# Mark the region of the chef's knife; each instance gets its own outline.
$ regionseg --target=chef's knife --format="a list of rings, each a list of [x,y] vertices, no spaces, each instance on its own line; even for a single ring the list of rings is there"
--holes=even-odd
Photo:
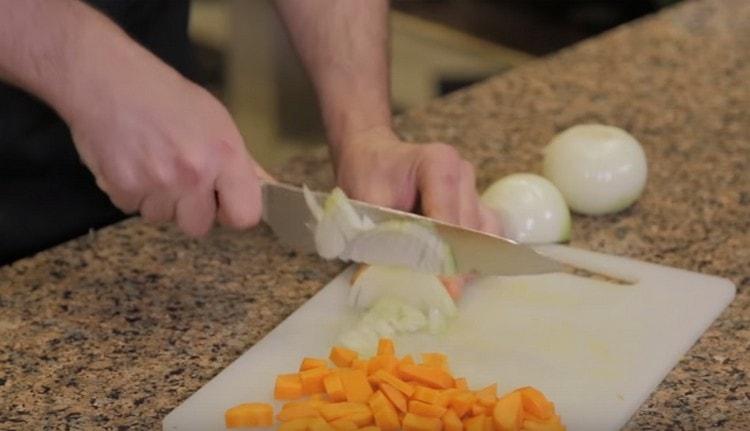
[[[410,213],[370,204],[350,199],[352,205],[360,215],[365,215],[376,223],[395,220],[430,223],[443,240],[450,246],[455,260],[458,273],[476,273],[480,275],[513,275],[536,274],[561,271],[563,267],[559,262],[540,255],[529,247],[517,244],[510,240]],[[313,232],[311,228],[316,222],[306,203],[302,189],[294,186],[279,183],[265,182],[262,187],[263,199],[263,220],[270,226],[281,242],[301,252],[312,253],[316,250]],[[313,192],[321,206],[329,194],[319,192]],[[401,263],[393,261],[394,266]]]

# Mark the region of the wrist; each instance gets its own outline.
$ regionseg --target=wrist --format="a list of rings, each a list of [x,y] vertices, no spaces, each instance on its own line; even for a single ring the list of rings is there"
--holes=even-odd
[[[349,159],[351,157],[370,157],[367,155],[384,147],[402,144],[401,140],[391,127],[390,125],[377,125],[372,127],[360,130],[353,130],[349,133],[341,136],[341,138],[336,145],[330,145],[331,155],[334,169],[337,173],[343,160]]]
[[[346,130],[339,130],[338,132],[330,133],[329,142],[330,151],[334,160],[334,164],[338,164],[338,160],[346,153],[355,153],[361,151],[363,147],[371,147],[376,144],[398,139],[390,124],[377,124],[379,125],[365,126],[358,128],[353,128]]]

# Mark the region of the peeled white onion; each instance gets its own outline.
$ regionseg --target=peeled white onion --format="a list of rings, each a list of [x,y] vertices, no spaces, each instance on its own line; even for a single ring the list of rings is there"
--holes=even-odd
[[[538,175],[527,173],[518,173],[504,177],[493,184],[483,193],[481,200],[498,214],[505,236],[520,243],[545,243],[566,241],[570,239],[571,220],[569,210],[561,193],[550,181]]]
[[[614,213],[625,209],[638,199],[645,186],[647,174],[647,164],[645,154],[639,142],[632,136],[623,130],[616,127],[594,124],[573,126],[554,137],[545,149],[543,173],[560,190],[571,209],[580,213],[594,215]]]

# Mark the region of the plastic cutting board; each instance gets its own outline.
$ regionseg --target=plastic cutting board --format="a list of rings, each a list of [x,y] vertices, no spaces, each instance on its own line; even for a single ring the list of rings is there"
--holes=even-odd
[[[530,276],[486,278],[467,290],[459,305],[459,315],[446,333],[438,336],[416,335],[395,338],[398,354],[438,351],[447,353],[455,375],[467,377],[472,388],[498,381],[500,393],[522,386],[531,385],[541,389],[554,403],[570,431],[603,431],[621,428],[672,368],[735,296],[735,286],[726,279],[563,246],[543,246],[538,250],[567,264],[634,283],[625,285],[564,273]],[[271,402],[275,375],[282,373],[295,372],[303,356],[326,357],[337,336],[354,318],[347,304],[350,269],[337,277],[260,341],[168,415],[163,422],[163,429],[171,431],[202,430],[224,430],[223,415],[226,409],[238,403],[254,401]]]

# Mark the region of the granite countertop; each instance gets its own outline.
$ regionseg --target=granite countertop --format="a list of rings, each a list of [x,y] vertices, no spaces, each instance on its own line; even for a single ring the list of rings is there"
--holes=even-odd
[[[457,146],[477,167],[480,188],[508,172],[539,171],[541,147],[559,130],[580,122],[601,122],[626,128],[642,142],[649,160],[650,176],[645,193],[636,205],[622,213],[605,217],[574,217],[572,245],[729,278],[738,286],[737,298],[674,369],[632,419],[626,429],[748,429],[750,417],[750,131],[750,3],[743,0],[692,1],[611,32],[432,103],[398,118],[396,127],[405,138],[417,141],[440,140]],[[188,240],[169,226],[154,226],[132,219],[0,269],[0,430],[51,429],[158,429],[164,416],[308,299],[342,269],[342,265],[295,254],[279,245],[265,227],[242,233],[219,230],[203,241]],[[332,185],[328,161],[322,156],[293,161],[280,177],[321,187]]]

